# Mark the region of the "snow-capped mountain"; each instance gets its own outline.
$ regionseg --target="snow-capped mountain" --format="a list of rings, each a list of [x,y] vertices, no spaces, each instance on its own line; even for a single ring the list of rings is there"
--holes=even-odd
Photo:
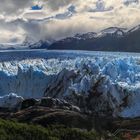
[[[53,40],[50,41],[46,40],[45,41],[43,40],[36,41],[32,39],[32,38],[27,36],[24,40],[23,42],[16,44],[6,43],[8,44],[0,44],[0,50],[15,50],[20,49],[18,50],[23,49],[47,49],[49,45],[50,46],[52,43],[53,42],[55,41]]]
[[[140,40],[140,25],[137,26],[130,29],[115,27],[110,27],[100,31],[101,32],[90,32],[82,34],[77,33],[76,35],[59,40],[58,41],[54,40],[50,40],[46,39],[47,40],[41,40],[37,41],[28,36],[26,37],[25,38],[23,42],[18,44],[0,44],[0,49],[50,49],[55,50],[53,49],[60,50],[84,50],[103,51],[121,51],[136,52],[140,52],[140,46],[139,48]]]
[[[85,50],[104,51],[123,51],[136,52],[140,52],[140,45],[139,47],[140,41],[140,27],[139,25],[129,30],[124,28],[112,27],[105,29],[97,33],[92,32],[90,33],[80,34],[76,35],[73,37],[64,38],[64,39],[54,42],[53,44],[49,46],[49,49],[72,50]]]
[[[50,44],[50,42],[41,40],[32,44],[21,44],[26,47],[28,48],[26,49],[47,49]]]
[[[73,37],[80,40],[81,39],[85,40],[91,38],[93,38],[97,36],[97,33],[93,32],[87,32],[89,33],[81,34],[77,34]]]
[[[123,36],[126,32],[127,30],[124,28],[112,27],[108,27],[110,28],[107,28],[101,31],[100,34],[107,35],[105,34],[110,34],[118,36]]]
[[[52,42],[47,40],[45,41],[41,40],[37,41],[37,42],[30,37],[27,36],[21,45],[23,47],[21,48],[34,49],[47,49],[48,47]]]
[[[135,27],[134,27],[127,32],[129,33],[137,31],[140,32],[140,25],[139,25]]]

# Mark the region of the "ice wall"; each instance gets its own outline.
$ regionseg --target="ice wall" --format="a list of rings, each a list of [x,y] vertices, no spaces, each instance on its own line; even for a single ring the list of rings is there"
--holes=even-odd
[[[140,104],[139,102],[140,98],[140,59],[135,57],[136,58],[130,57],[123,57],[121,58],[104,56],[102,57],[95,56],[91,57],[86,56],[86,57],[79,56],[74,58],[70,58],[68,57],[64,59],[60,58],[38,59],[29,59],[20,61],[16,61],[0,62],[0,94],[1,98],[0,103],[2,98],[11,93],[15,93],[15,94],[24,98],[39,98],[45,95],[55,97],[62,98],[71,97],[73,93],[79,95],[88,96],[94,87],[96,83],[100,80],[100,82],[97,89],[98,93],[102,93],[102,98],[109,102],[114,109],[114,114],[116,113],[122,116],[129,117],[135,117],[140,115],[140,108],[139,110]],[[123,101],[128,95],[128,102],[126,107],[119,108]],[[1,102],[0,106],[4,106]]]

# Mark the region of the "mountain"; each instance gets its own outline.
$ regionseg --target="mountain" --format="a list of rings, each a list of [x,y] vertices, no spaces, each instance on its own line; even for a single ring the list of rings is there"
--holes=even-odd
[[[47,41],[43,41],[41,40],[37,42],[29,45],[30,46],[26,46],[30,49],[47,49],[47,47],[51,44]]]
[[[0,46],[0,50],[15,50],[20,49],[18,50],[23,49],[47,49],[51,44],[54,40],[50,40],[50,41],[47,40],[43,41],[45,40],[40,40],[38,41],[34,40],[30,37],[27,36],[24,40],[23,42],[19,43],[1,43]]]
[[[14,44],[0,44],[0,48],[1,50],[10,49],[39,49],[58,50],[80,50],[99,51],[109,51],[128,52],[140,52],[140,25],[134,27],[129,30],[125,28],[111,27],[105,29],[99,32],[90,32],[82,34],[77,34],[71,37],[67,37],[63,39],[57,41],[55,40],[41,40],[37,41],[27,36],[22,43]]]
[[[48,48],[48,49],[65,50],[82,50],[101,51],[110,51],[135,52],[140,52],[140,25],[137,26],[129,30],[125,29],[126,28],[111,27],[103,30],[98,33],[93,32],[82,34],[78,34],[73,37],[64,38],[64,39],[57,41],[51,44]]]
[[[41,40],[37,41],[37,42],[30,37],[27,36],[21,45],[23,47],[21,48],[34,49],[47,49],[47,48],[51,43],[51,42],[47,40],[45,41]]]

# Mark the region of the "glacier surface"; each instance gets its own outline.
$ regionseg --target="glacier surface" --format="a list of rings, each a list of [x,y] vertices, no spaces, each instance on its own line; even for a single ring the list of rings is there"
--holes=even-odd
[[[92,53],[87,53],[83,55],[75,52],[69,53],[62,52],[62,56],[61,54],[56,52],[52,52],[50,56],[52,57],[44,58],[31,59],[31,58],[21,60],[3,61],[0,62],[0,107],[16,106],[15,105],[17,101],[17,104],[20,100],[30,98],[40,98],[45,95],[61,98],[71,97],[73,92],[80,95],[87,96],[95,84],[99,79],[102,79],[99,84],[98,89],[97,87],[98,92],[102,93],[103,98],[111,104],[114,109],[114,115],[118,114],[117,115],[125,117],[135,117],[140,116],[140,60],[139,56],[123,55],[113,55],[109,54],[105,55],[105,53],[101,54],[95,53],[92,56]],[[128,97],[128,102],[126,107],[119,107],[122,103],[125,97]],[[9,100],[12,96],[13,100]],[[13,92],[15,94],[9,94]]]

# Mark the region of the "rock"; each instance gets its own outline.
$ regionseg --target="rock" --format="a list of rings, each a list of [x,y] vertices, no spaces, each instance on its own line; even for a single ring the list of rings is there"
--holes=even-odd
[[[0,112],[0,117],[4,119],[15,119],[19,122],[26,123],[31,123],[41,125],[45,127],[46,127],[50,125],[63,125],[67,127],[79,128],[86,129],[92,129],[92,119],[88,119],[90,118],[86,115],[81,113],[68,110],[60,109],[55,109],[46,107],[38,106],[33,106],[16,112]]]
[[[53,79],[46,89],[45,94],[44,92],[44,96],[49,97],[56,98],[60,98],[60,99],[62,98],[64,93],[65,93],[68,88],[70,83],[72,82],[70,81],[76,77],[76,73],[72,70],[70,71],[66,69],[63,69],[57,76],[56,74],[56,78]]]
[[[73,111],[77,112],[81,112],[80,108],[76,106],[72,105],[70,109]]]
[[[40,100],[40,104],[39,105],[44,107],[55,108],[59,109],[70,110],[78,112],[80,112],[80,108],[76,106],[71,105],[71,104],[64,100],[57,99],[49,97],[45,97]]]
[[[68,110],[58,109],[47,109],[49,110],[45,109],[48,110],[45,112],[48,112],[44,115],[37,117],[32,120],[33,123],[42,125],[42,126],[46,127],[50,125],[56,125],[54,124],[64,125],[68,127],[80,128],[91,129],[93,124],[92,124],[90,119],[87,118],[89,117],[83,114],[80,114],[80,113]]]
[[[34,106],[39,102],[37,100],[32,98],[33,99],[28,99],[24,100],[21,104],[21,108],[19,109],[23,109],[33,106]]]
[[[48,97],[45,98],[45,97],[41,99],[40,102],[40,106],[49,107],[51,108],[56,106],[56,103],[55,99]]]

